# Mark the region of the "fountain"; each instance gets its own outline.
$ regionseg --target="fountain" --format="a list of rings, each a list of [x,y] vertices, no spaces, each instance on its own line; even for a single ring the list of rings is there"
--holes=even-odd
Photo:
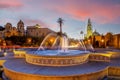
[[[43,55],[64,55],[62,54],[67,55],[72,55],[82,53],[86,52],[84,53],[88,53],[88,51],[86,51],[86,48],[84,43],[81,39],[80,42],[83,47],[85,51],[75,50],[68,50],[69,46],[68,44],[68,40],[67,36],[62,33],[62,25],[63,21],[61,17],[60,19],[59,17],[58,22],[60,25],[60,32],[56,33],[51,33],[49,34],[45,37],[37,51],[33,52],[34,53],[40,55],[38,54]],[[45,50],[45,43],[48,41],[46,40],[52,41],[52,45],[51,46],[52,50]],[[52,37],[54,37],[54,40],[48,40]]]
[[[88,50],[87,52],[86,47],[83,41],[84,40],[80,40],[79,42],[82,46],[84,50],[79,51],[81,50],[68,50],[70,46],[68,44],[68,39],[66,35],[62,33],[62,29],[63,19],[61,18],[59,18],[57,22],[59,23],[60,27],[60,32],[56,33],[51,33],[46,36],[40,45],[40,46],[37,51],[36,51],[32,53],[43,55],[49,55],[47,56],[54,55],[64,55],[62,54],[67,55],[73,55],[83,53],[88,53]],[[45,42],[46,44],[47,40],[52,41],[52,47],[51,45],[52,50],[45,50],[46,46],[45,48]],[[54,37],[54,39],[52,40],[49,39],[52,37]]]
[[[60,25],[60,33],[59,31],[56,35],[56,33],[52,33],[48,34],[42,42],[40,46],[37,51],[37,54],[39,50],[44,50],[44,47],[43,46],[46,40],[51,37],[54,36],[55,38],[54,43],[53,41],[52,47],[56,46],[54,45],[58,43],[57,47],[59,51],[60,54],[60,52],[64,53],[68,52],[68,41],[67,36],[65,36],[62,32],[62,25],[63,21],[61,17],[60,19],[59,17],[58,22]]]
[[[27,52],[24,51],[16,53],[13,58],[7,59],[7,61],[3,64],[4,68],[4,73],[3,75],[7,78],[5,79],[14,80],[52,80],[50,79],[57,80],[96,80],[101,79],[105,76],[107,75],[107,76],[111,75],[112,70],[113,72],[119,74],[113,74],[112,75],[116,75],[120,74],[120,70],[119,68],[109,67],[110,66],[117,62],[110,63],[111,57],[113,53],[105,53],[91,54],[93,53],[86,54],[88,53],[85,48],[85,51],[77,50],[69,50],[68,41],[67,37],[66,36],[62,34],[61,22],[64,20],[60,19],[58,21],[60,24],[60,32],[57,33],[59,34],[52,33],[48,34],[41,44],[37,51],[31,50]],[[45,43],[50,36],[54,36],[54,40],[49,40],[53,42],[51,45],[52,49],[49,50],[45,48]],[[85,46],[85,45],[82,40],[78,43],[82,44],[83,49]],[[20,53],[21,54],[20,57],[16,56]],[[57,46],[57,48],[53,48],[56,46]],[[119,73],[118,73],[118,69],[119,71]],[[117,72],[115,72],[116,70]]]
[[[59,17],[58,22],[60,25],[60,32],[56,33],[51,33],[49,34],[45,37],[37,51],[36,50],[28,51],[26,55],[26,60],[28,63],[40,65],[49,66],[65,66],[76,65],[86,63],[88,60],[88,54],[84,54],[86,53],[89,53],[89,51],[86,51],[86,49],[84,42],[80,40],[80,41],[83,46],[83,48],[85,48],[84,50],[79,50],[69,49],[70,46],[68,44],[68,39],[66,35],[62,33],[62,25],[63,21],[61,17],[60,19]],[[45,44],[47,41],[51,41],[52,43],[50,49],[47,48],[47,50]],[[52,37],[53,39],[50,38]]]

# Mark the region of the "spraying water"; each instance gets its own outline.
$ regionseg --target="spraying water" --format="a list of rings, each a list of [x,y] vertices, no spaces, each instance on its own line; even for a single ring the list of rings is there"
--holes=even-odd
[[[84,42],[82,41],[84,40],[80,40],[79,43],[81,43],[82,46],[85,51],[85,53],[87,49]]]
[[[40,45],[41,46],[37,49],[40,50],[44,50],[43,45],[48,38],[52,36],[56,36],[56,34],[52,33],[51,33],[47,35],[44,39]]]

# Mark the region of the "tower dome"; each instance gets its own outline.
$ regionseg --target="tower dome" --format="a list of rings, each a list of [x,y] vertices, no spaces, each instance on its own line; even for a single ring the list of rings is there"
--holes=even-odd
[[[5,28],[7,31],[12,29],[12,24],[11,23],[7,23],[5,26]]]
[[[88,37],[92,36],[93,33],[92,26],[90,18],[89,17],[87,27],[87,31],[86,38],[90,38]]]
[[[24,25],[23,21],[21,20],[17,23],[19,24],[23,24]]]
[[[18,32],[20,35],[24,35],[25,30],[24,29],[24,24],[22,20],[20,20],[17,24],[17,28]]]
[[[95,36],[100,36],[99,32],[98,32],[95,30],[92,35]]]

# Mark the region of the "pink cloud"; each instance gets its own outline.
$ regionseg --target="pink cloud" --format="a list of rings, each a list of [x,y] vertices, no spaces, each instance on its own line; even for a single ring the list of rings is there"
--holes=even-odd
[[[6,8],[17,7],[21,7],[23,5],[21,1],[17,0],[0,0],[0,8]]]
[[[107,23],[116,22],[117,20],[120,16],[120,5],[119,3],[120,1],[118,0],[108,0],[110,1],[104,0],[1,0],[0,3],[0,8],[18,7],[19,7],[23,5],[24,2],[24,8],[22,8],[18,14],[21,15],[23,15],[28,14],[25,16],[29,15],[31,16],[33,15],[34,17],[34,14],[38,14],[38,12],[41,16],[41,13],[46,13],[44,14],[48,16],[47,19],[50,18],[51,18],[51,20],[57,16],[57,17],[61,16],[65,16],[78,20],[83,21],[89,18],[91,18],[96,22],[103,23]],[[38,22],[36,23],[41,23],[40,20],[31,20],[27,22],[30,24],[34,23]],[[51,15],[53,16],[49,16],[49,14]],[[43,14],[42,14],[43,16],[45,15]],[[119,1],[118,3],[117,1],[118,1]],[[119,23],[118,21],[117,23]]]
[[[46,7],[49,9],[53,10],[59,13],[65,14],[75,19],[81,20],[85,20],[90,17],[90,18],[94,19],[94,21],[102,23],[109,23],[115,21],[119,16],[120,18],[120,5],[116,3],[116,5],[114,1],[112,2],[114,3],[113,5],[111,1],[110,3],[108,2],[109,3],[104,3],[104,1],[98,2],[97,1],[95,2],[94,0],[90,1],[92,0],[83,0],[85,1],[81,0],[83,1],[79,0],[67,0],[65,1],[61,0],[62,3],[62,1],[65,3],[61,4],[63,3],[56,4],[48,3]]]

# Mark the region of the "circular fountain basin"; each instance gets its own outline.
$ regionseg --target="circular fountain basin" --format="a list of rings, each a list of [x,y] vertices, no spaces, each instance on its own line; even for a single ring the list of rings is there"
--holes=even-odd
[[[37,65],[50,66],[68,66],[82,64],[88,62],[88,58],[89,54],[88,53],[87,55],[88,51],[87,52],[78,50],[70,50],[63,52],[65,51],[51,50],[46,50],[44,51],[28,51],[26,55],[26,61],[29,63]]]
[[[75,50],[66,50],[68,51],[60,50],[36,50],[38,51],[31,50],[33,51],[28,51],[29,54],[41,55],[46,56],[70,56],[77,55],[85,53],[89,53],[89,51],[85,51]]]

